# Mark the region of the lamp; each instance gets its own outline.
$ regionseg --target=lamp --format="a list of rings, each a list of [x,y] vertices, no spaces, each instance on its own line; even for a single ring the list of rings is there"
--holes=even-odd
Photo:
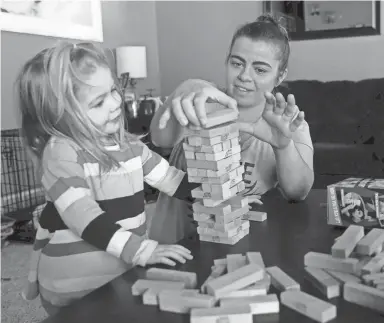
[[[131,103],[131,107],[130,112],[133,113],[133,117],[137,117],[137,104],[136,85],[138,79],[142,79],[147,77],[146,50],[146,46],[125,46],[116,48],[116,61],[117,75],[121,82],[124,92],[124,97],[125,101]]]

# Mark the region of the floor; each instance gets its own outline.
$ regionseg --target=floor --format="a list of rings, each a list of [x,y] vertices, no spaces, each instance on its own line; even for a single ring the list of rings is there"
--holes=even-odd
[[[1,323],[38,323],[45,319],[47,315],[45,311],[41,306],[40,300],[39,298],[32,301],[27,301],[22,298],[21,292],[27,278],[29,267],[29,261],[32,248],[32,244],[11,242],[11,243],[5,246],[1,250],[1,276],[2,280],[1,285],[1,304],[2,302],[1,319]],[[150,226],[151,219],[154,213],[155,208],[155,204],[147,204],[146,207],[147,220]]]

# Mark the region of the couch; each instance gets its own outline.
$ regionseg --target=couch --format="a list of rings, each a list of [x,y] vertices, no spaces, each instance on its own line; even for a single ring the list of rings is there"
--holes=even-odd
[[[315,181],[315,187],[322,187],[346,177],[353,176],[384,177],[384,78],[379,79],[370,79],[358,81],[333,81],[325,82],[310,80],[300,80],[287,82],[278,89],[286,96],[290,93],[295,95],[297,105],[305,112],[305,118],[309,124],[315,153],[314,157]]]

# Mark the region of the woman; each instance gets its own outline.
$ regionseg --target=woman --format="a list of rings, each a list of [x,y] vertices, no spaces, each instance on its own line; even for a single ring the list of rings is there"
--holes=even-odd
[[[285,79],[290,51],[288,36],[286,30],[270,16],[264,14],[255,21],[239,28],[233,36],[226,62],[226,94],[211,84],[201,80],[189,80],[180,85],[155,115],[151,124],[151,131],[154,144],[164,148],[174,147],[169,162],[180,168],[186,169],[181,142],[184,136],[185,127],[204,127],[206,118],[205,101],[216,101],[232,109],[238,109],[239,114],[238,125],[240,131],[241,161],[245,168],[244,181],[247,189],[241,194],[249,196],[251,201],[258,201],[258,196],[277,186],[287,200],[296,201],[305,199],[313,184],[314,177],[313,166],[313,148],[308,125],[304,120],[304,113],[297,108],[293,94],[288,95],[287,100],[278,92],[275,96],[271,93]],[[183,238],[190,230],[189,224],[182,215],[187,213],[192,218],[191,209],[186,203],[168,197],[160,193],[157,204],[157,214],[152,223],[151,235],[155,238],[168,243]]]

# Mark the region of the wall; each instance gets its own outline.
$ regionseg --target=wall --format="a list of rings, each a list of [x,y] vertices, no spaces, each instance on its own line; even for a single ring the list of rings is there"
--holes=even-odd
[[[351,80],[356,81],[371,78],[384,78],[384,1],[381,1],[381,35],[377,36],[368,36],[345,38],[317,40],[300,41],[291,43],[292,52],[287,80],[312,79],[323,81],[338,80]]]
[[[140,93],[149,88],[156,88],[155,94],[160,92],[160,86],[158,52],[156,29],[156,15],[154,2],[112,1],[102,2],[103,27],[104,39],[103,46],[107,48],[113,48],[124,45],[143,45],[147,46],[147,60],[148,78],[138,83],[138,88]],[[13,85],[20,68],[24,62],[30,58],[36,53],[44,48],[51,46],[58,40],[57,38],[8,32],[1,30],[1,129],[8,129],[20,127],[20,123],[17,105],[14,94]]]
[[[224,68],[225,60],[232,36],[236,28],[243,23],[254,21],[261,12],[262,3],[257,1],[244,1],[228,2],[224,1],[204,2],[183,1],[179,2],[166,2],[160,1],[156,3],[157,25],[162,95],[169,95],[179,83],[189,78],[200,78],[212,81],[222,86],[224,85]]]

